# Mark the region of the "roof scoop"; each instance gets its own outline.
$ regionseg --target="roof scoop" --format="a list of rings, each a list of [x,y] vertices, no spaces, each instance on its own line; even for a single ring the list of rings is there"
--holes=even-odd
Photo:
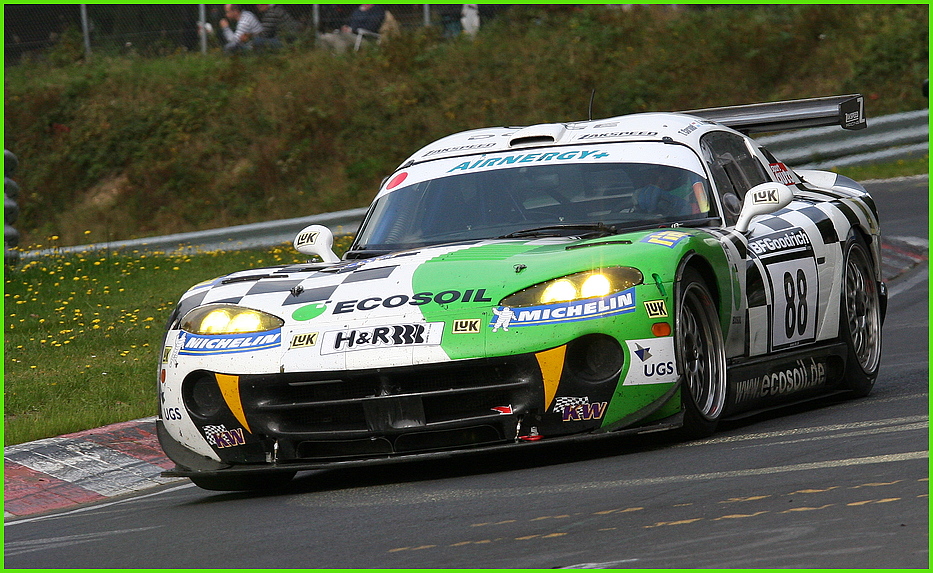
[[[563,124],[556,123],[552,124],[543,124],[526,127],[515,132],[509,142],[510,147],[535,144],[551,144],[560,140],[565,132],[567,127]]]

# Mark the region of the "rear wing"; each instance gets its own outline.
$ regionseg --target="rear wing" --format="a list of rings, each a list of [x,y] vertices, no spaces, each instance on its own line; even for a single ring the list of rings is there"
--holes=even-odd
[[[685,114],[696,116],[724,125],[746,134],[778,131],[811,127],[838,125],[845,129],[855,130],[865,128],[864,97],[860,94],[801,99],[786,101],[703,109],[681,112]]]

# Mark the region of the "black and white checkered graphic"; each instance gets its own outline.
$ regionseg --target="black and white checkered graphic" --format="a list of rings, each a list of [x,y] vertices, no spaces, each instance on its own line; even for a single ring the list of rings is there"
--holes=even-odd
[[[554,403],[552,412],[562,412],[565,408],[569,407],[573,408],[589,404],[589,397],[556,397]]]
[[[208,444],[212,446],[217,446],[215,436],[222,433],[226,433],[227,431],[226,426],[222,425],[207,425],[202,428],[202,431]]]

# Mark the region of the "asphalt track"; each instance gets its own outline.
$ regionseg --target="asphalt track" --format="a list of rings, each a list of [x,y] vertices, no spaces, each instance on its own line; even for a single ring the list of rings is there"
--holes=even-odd
[[[159,473],[174,466],[162,453],[155,435],[155,418],[151,417],[4,448],[4,517],[9,520],[61,511],[81,505],[99,503],[110,498],[118,498],[175,482],[188,483],[176,478],[161,478]],[[928,238],[926,221],[918,221],[917,212],[927,213],[928,180],[925,176],[866,183],[876,200],[882,213],[883,242],[883,274],[893,296],[911,287],[915,282],[927,280]],[[918,201],[924,207],[918,210]]]

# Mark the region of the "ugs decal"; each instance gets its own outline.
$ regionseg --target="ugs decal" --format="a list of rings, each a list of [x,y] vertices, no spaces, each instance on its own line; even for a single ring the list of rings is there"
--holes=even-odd
[[[494,318],[488,323],[494,332],[499,330],[508,331],[510,327],[520,327],[587,320],[620,314],[634,312],[635,308],[635,291],[633,287],[622,292],[595,299],[588,299],[581,301],[566,302],[515,309],[507,306],[493,307]]]
[[[386,325],[377,327],[325,332],[322,338],[322,354],[389,347],[439,345],[442,339],[444,325],[443,321],[423,324]]]

